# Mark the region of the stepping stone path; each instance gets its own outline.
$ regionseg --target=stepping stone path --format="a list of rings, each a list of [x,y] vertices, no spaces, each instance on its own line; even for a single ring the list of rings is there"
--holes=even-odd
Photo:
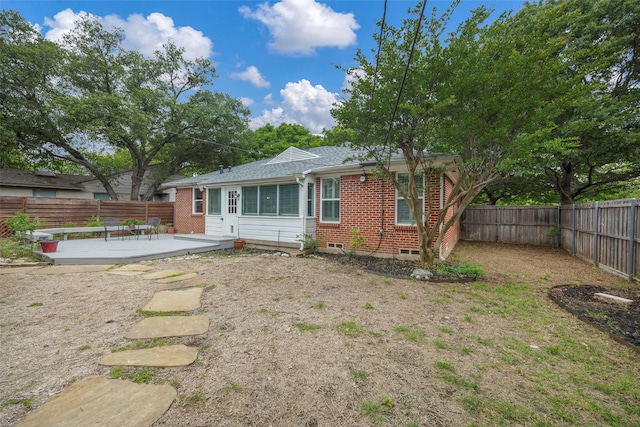
[[[75,383],[51,399],[44,405],[24,418],[16,427],[59,426],[73,427],[96,426],[149,426],[156,422],[166,411],[174,400],[177,394],[176,390],[167,384],[161,385],[138,384],[127,381],[117,380],[110,380],[96,376],[91,376]]]
[[[142,309],[143,312],[173,312],[190,311],[198,309],[201,306],[200,299],[203,292],[203,288],[196,287],[184,290],[172,290],[156,292],[152,298]]]
[[[177,345],[165,346],[143,349],[131,350],[111,353],[101,359],[100,364],[106,366],[138,366],[167,367],[186,366],[192,363],[197,359],[198,348],[188,347],[182,344]]]
[[[100,377],[92,376],[79,381],[57,395],[23,420],[16,426],[23,427],[46,425],[82,426],[150,426],[158,420],[171,405],[177,394],[176,390],[168,385],[137,384],[121,380],[110,380]],[[180,344],[150,348],[114,352],[103,357],[99,363],[106,366],[140,366],[163,367],[188,366],[196,360],[199,349]],[[128,339],[158,338],[204,334],[209,330],[209,320],[207,316],[159,316],[147,318],[134,325],[126,335]],[[161,291],[155,293],[149,302],[142,308],[142,312],[184,312],[198,309],[201,305],[200,301],[204,288],[195,287],[190,289]],[[108,270],[109,274],[135,275],[164,284],[195,278],[198,273],[189,273],[179,270],[167,270],[145,273],[154,267],[135,264]]]
[[[132,327],[132,328],[124,337],[128,339],[142,339],[159,338],[175,336],[183,336],[204,334],[208,331],[209,325],[209,318],[206,316],[161,316],[147,318]]]

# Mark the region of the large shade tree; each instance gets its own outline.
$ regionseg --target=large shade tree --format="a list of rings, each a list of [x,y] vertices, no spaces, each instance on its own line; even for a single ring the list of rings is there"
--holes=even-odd
[[[363,160],[375,161],[380,172],[405,199],[416,223],[422,263],[431,264],[446,232],[457,221],[467,205],[488,185],[508,171],[516,159],[529,156],[533,144],[553,146],[558,142],[551,137],[542,112],[553,107],[547,102],[562,95],[562,86],[550,84],[558,70],[557,53],[561,43],[536,34],[516,33],[513,18],[505,14],[488,24],[489,11],[481,7],[443,42],[443,33],[456,2],[440,17],[434,10],[430,17],[424,17],[424,3],[420,2],[400,28],[382,25],[378,40],[380,53],[371,59],[361,52],[357,54],[358,68],[350,71],[353,81],[346,98],[333,112],[339,127],[353,136],[352,145],[361,151]],[[440,207],[440,200],[431,199],[430,182],[423,177],[447,172],[456,178],[453,190]],[[389,166],[389,157],[399,152],[404,156],[409,179],[401,179]],[[443,165],[434,162],[434,153],[448,153],[451,159]],[[437,209],[437,221],[427,221]],[[446,216],[455,209],[455,215]]]
[[[131,199],[148,199],[167,176],[183,170],[208,171],[220,164],[230,165],[240,162],[243,151],[236,149],[244,144],[248,129],[248,111],[239,101],[225,94],[204,89],[216,76],[213,64],[206,58],[187,59],[183,50],[171,43],[164,45],[151,59],[124,48],[122,31],[105,29],[97,20],[86,17],[78,21],[60,44],[47,41],[15,11],[1,11],[0,17],[0,113],[2,146],[13,152],[20,150],[29,159],[60,159],[83,167],[99,180],[111,197],[115,199],[114,178],[120,172],[106,155],[126,151],[131,159]],[[146,194],[140,194],[143,179],[151,184]]]
[[[515,15],[514,23],[518,33],[539,34],[560,42],[562,47],[557,53],[562,65],[553,79],[566,90],[562,96],[552,100],[556,110],[548,112],[547,122],[555,124],[550,137],[564,141],[551,150],[544,146],[533,155],[522,158],[515,162],[510,174],[486,188],[483,200],[494,203],[501,199],[503,203],[555,203],[570,204],[578,201],[636,197],[640,194],[640,35],[640,2],[629,0],[549,0],[544,2],[528,3]]]

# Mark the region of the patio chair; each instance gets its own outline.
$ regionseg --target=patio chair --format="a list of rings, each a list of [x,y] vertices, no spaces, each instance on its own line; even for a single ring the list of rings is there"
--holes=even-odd
[[[152,228],[148,229],[149,236],[149,240],[151,240],[153,234],[157,235],[157,239],[159,239],[159,235],[161,219],[158,217],[150,217],[147,222],[147,225],[150,225],[151,227]]]
[[[120,228],[120,222],[118,218],[114,217],[106,217],[103,219],[103,223],[105,228],[105,233],[104,237],[106,242],[110,232],[109,228],[113,227],[117,227],[118,232]]]

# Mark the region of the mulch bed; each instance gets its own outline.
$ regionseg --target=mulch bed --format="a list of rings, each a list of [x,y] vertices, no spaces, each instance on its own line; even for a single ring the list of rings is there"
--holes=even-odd
[[[603,331],[609,333],[614,339],[635,349],[640,352],[640,292],[631,290],[609,289],[602,286],[586,285],[559,285],[549,290],[549,297],[560,306],[584,321]],[[633,300],[634,302],[626,307],[613,303],[606,302],[596,298],[595,293],[604,293]]]

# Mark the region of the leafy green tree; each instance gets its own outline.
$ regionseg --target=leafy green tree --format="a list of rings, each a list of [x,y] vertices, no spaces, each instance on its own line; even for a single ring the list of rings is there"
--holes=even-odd
[[[443,32],[457,1],[439,18],[434,10],[430,18],[422,19],[422,1],[399,29],[385,26],[379,39],[381,47],[377,62],[372,62],[361,52],[357,53],[358,70],[351,70],[354,81],[347,100],[333,111],[340,129],[354,131],[353,146],[364,153],[363,159],[374,159],[381,173],[406,200],[415,220],[420,246],[420,259],[423,264],[432,264],[437,254],[433,248],[439,246],[447,230],[457,221],[464,210],[483,189],[507,172],[516,159],[530,156],[532,144],[555,146],[557,141],[547,138],[550,131],[545,125],[542,106],[562,92],[562,87],[550,84],[557,70],[557,61],[550,60],[560,48],[557,41],[533,36],[523,41],[512,34],[513,19],[505,13],[488,26],[489,11],[481,7],[443,43]],[[440,201],[432,199],[429,179],[424,182],[425,203],[422,207],[419,180],[415,177],[446,173],[457,177],[452,192],[443,202],[443,208],[438,210]],[[404,157],[409,176],[407,184],[398,181],[397,176],[389,167],[389,157],[399,152]],[[444,165],[435,162],[432,153],[446,153],[450,155]],[[426,221],[437,211],[436,222]],[[455,214],[447,219],[446,214],[455,209]]]
[[[565,68],[555,76],[557,82],[566,89],[565,95],[553,101],[556,105],[555,111],[549,113],[548,120],[556,125],[549,137],[565,141],[557,149],[542,151],[531,157],[532,162],[522,164],[524,168],[534,170],[554,188],[560,203],[567,204],[597,198],[630,197],[638,192],[637,183],[640,176],[640,52],[640,2],[629,0],[553,0],[548,2],[528,4],[515,15],[515,32],[535,34],[562,41],[562,45],[557,58]]]
[[[60,44],[48,42],[15,12],[3,11],[0,15],[0,119],[3,123],[2,143],[23,150],[30,156],[64,160],[85,168],[102,183],[112,198],[116,197],[112,182],[123,164],[111,155],[125,151],[129,154],[132,177],[131,199],[138,199],[143,178],[150,170],[154,171],[153,184],[142,198],[149,198],[161,182],[170,174],[183,170],[211,170],[221,163],[234,164],[242,159],[241,148],[246,139],[249,112],[239,101],[223,94],[203,89],[216,77],[212,61],[202,58],[191,61],[185,58],[183,50],[170,43],[159,50],[153,59],[122,47],[123,36],[120,30],[108,31],[92,18],[80,19]]]
[[[311,134],[310,131],[303,126],[298,124],[281,123],[278,127],[268,124],[253,131],[250,140],[250,145],[253,152],[253,159],[268,158],[279,154],[292,146],[297,148],[304,149],[308,147],[317,147],[325,144],[321,137]]]

